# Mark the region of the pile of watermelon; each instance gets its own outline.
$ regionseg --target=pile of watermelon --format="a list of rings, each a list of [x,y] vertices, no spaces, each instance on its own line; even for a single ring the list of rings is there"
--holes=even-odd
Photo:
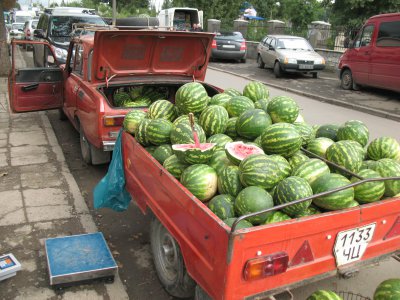
[[[136,86],[129,88],[124,88],[116,90],[113,95],[113,102],[114,106],[119,107],[133,108],[144,107],[149,107],[154,101],[162,99],[166,99],[167,94],[160,89],[152,86]]]
[[[136,140],[173,176],[195,196],[207,205],[214,214],[230,225],[240,216],[265,210],[281,204],[287,205],[279,210],[249,217],[238,224],[238,228],[265,224],[303,217],[328,211],[344,209],[394,196],[400,193],[400,180],[370,181],[329,194],[290,204],[294,201],[345,186],[364,178],[400,177],[400,145],[393,137],[382,137],[369,141],[369,130],[362,121],[350,120],[342,124],[309,125],[299,113],[300,109],[295,100],[286,96],[270,97],[267,87],[259,82],[249,82],[242,92],[232,88],[210,97],[201,83],[193,82],[181,86],[176,92],[174,104],[166,100],[158,100],[151,103],[147,112],[133,110],[125,116],[124,128],[135,136]],[[324,159],[342,167],[338,168],[327,163]],[[187,114],[195,115],[192,124]]]

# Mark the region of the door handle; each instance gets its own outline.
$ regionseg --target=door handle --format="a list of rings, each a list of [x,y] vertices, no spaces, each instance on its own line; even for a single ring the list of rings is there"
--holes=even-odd
[[[25,92],[37,89],[39,86],[39,84],[38,83],[34,83],[34,84],[27,85],[22,87],[21,89]]]

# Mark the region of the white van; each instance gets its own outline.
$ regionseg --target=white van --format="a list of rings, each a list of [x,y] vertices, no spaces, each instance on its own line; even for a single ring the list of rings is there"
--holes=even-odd
[[[179,7],[171,8],[161,10],[158,15],[159,23],[160,28],[164,29],[166,28],[173,28],[176,30],[189,30],[193,28],[193,24],[200,24],[201,28],[203,28],[203,11],[199,11],[197,8]]]
[[[25,11],[21,10],[19,11],[15,11],[13,17],[13,22],[16,23],[25,23],[25,22],[30,20],[33,19],[34,15],[35,17],[36,15],[34,11]]]

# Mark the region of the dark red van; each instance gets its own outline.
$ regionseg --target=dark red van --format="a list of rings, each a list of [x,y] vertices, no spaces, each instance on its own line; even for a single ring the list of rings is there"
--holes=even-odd
[[[400,13],[392,13],[373,16],[368,19],[349,48],[341,57],[339,63],[339,77],[341,81],[341,87],[346,90],[353,89],[357,90],[360,85],[371,86],[400,92]]]

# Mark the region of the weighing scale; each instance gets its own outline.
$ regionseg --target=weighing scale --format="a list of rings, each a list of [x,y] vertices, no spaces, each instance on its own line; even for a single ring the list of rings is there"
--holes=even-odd
[[[0,256],[0,281],[4,280],[13,276],[15,276],[17,271],[21,270],[21,265],[15,257],[10,253],[2,256]]]
[[[84,234],[64,237],[52,238],[46,240],[45,245],[50,281],[50,285],[61,287],[68,286],[74,284],[86,282],[95,279],[106,279],[112,282],[118,268],[116,263],[109,249],[102,233],[98,232],[96,233]]]

